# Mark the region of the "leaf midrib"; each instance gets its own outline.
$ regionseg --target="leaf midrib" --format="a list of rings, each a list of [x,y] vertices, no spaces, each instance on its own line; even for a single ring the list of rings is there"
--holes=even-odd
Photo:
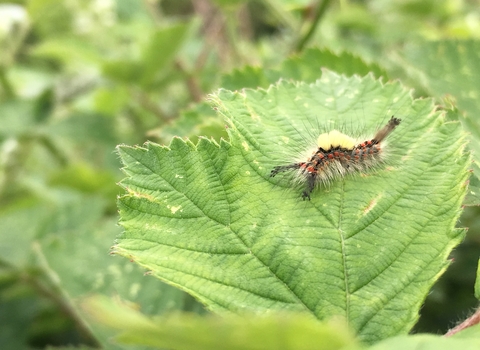
[[[222,223],[217,220],[212,218],[205,213],[196,203],[189,199],[189,201],[203,213],[207,219],[214,221],[217,224],[223,227],[228,229],[231,233],[237,237],[237,238],[245,248],[250,255],[261,265],[265,267],[272,276],[285,287],[288,292],[294,297],[302,307],[316,317],[314,310],[310,309],[293,290],[289,287],[287,283],[281,279],[278,275],[273,272],[271,268],[260,259],[257,255],[253,253],[251,248],[246,243],[237,233],[233,231],[230,225],[226,225]],[[130,154],[128,155],[139,162],[155,176],[159,176],[167,183],[177,192],[181,192],[163,177],[139,159],[138,159]],[[228,200],[228,196],[224,190],[224,198],[226,199],[225,204],[226,202],[230,208],[230,203]],[[239,154],[241,154],[246,164],[250,164],[244,156],[240,150]],[[217,175],[218,178],[218,170],[214,167],[212,167]],[[195,146],[195,152],[198,152],[198,150]],[[171,149],[167,150],[171,152]],[[230,209],[228,213],[231,213]],[[154,146],[153,144],[150,146]],[[223,187],[223,181],[222,184]]]

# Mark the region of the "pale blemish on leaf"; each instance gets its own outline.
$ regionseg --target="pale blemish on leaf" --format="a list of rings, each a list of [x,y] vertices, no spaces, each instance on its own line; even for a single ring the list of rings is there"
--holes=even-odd
[[[242,142],[242,145],[245,150],[245,151],[249,151],[249,147],[246,141]]]
[[[347,98],[352,99],[356,98],[359,94],[359,91],[357,90],[353,91],[351,93],[347,93],[346,96]]]
[[[282,141],[286,144],[288,144],[290,140],[291,139],[285,136],[281,136]]]
[[[147,200],[151,202],[155,202],[156,201],[155,197],[152,196],[148,194],[144,193],[142,193],[131,191],[130,194],[134,196],[134,197],[147,199]]]
[[[182,208],[180,204],[179,206],[173,206],[169,207],[170,210],[172,214],[174,214],[179,210]]]
[[[253,120],[258,121],[262,120],[261,119],[260,115],[256,114],[251,114],[252,121]]]
[[[377,205],[379,200],[380,200],[382,196],[381,194],[369,202],[368,206],[363,210],[363,215],[365,215],[369,212]]]

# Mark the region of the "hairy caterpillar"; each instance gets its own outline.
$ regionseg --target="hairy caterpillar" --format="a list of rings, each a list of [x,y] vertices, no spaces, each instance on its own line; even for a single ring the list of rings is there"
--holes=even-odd
[[[319,135],[317,141],[316,149],[306,161],[273,167],[269,177],[274,177],[279,173],[292,170],[296,171],[296,176],[298,180],[305,183],[306,187],[302,194],[302,198],[310,200],[310,195],[317,184],[326,184],[332,181],[356,172],[362,172],[377,166],[384,162],[384,153],[382,149],[382,143],[396,127],[400,124],[401,120],[393,116],[384,127],[377,131],[373,137],[366,140],[361,140],[355,139],[336,130]]]

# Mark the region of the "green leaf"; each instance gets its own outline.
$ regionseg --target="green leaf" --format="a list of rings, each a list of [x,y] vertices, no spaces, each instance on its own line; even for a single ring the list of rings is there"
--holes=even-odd
[[[120,114],[123,108],[128,105],[129,101],[129,92],[126,86],[118,85],[113,87],[98,88],[95,93],[95,111],[99,113],[107,115],[112,116]]]
[[[51,213],[47,205],[42,206],[38,205],[37,200],[32,199],[22,201],[18,201],[15,205],[7,206],[3,206],[0,215],[0,219],[2,223],[0,231],[0,253],[2,265],[17,266],[25,265],[28,261],[31,242],[36,239],[39,233],[39,228],[43,226],[46,219],[50,217]]]
[[[470,178],[467,194],[463,203],[463,205],[468,206],[479,206],[480,204],[480,180],[476,175],[480,175],[480,169],[475,164],[473,167],[474,174],[475,175]]]
[[[338,322],[326,324],[318,322],[311,318],[304,315],[283,313],[273,313],[263,317],[211,317],[203,317],[191,314],[180,314],[163,317],[153,320],[149,319],[137,311],[114,302],[108,298],[96,296],[86,299],[83,303],[84,309],[99,322],[122,332],[116,338],[121,343],[129,344],[148,345],[155,348],[182,349],[260,349],[264,350],[273,349],[297,350],[304,349],[340,349],[346,346],[353,350],[359,348],[345,324]]]
[[[286,60],[278,67],[271,69],[263,69],[256,67],[247,66],[241,69],[235,70],[231,73],[223,76],[221,86],[230,90],[236,90],[247,87],[254,88],[261,87],[265,88],[281,79],[288,79],[309,82],[313,82],[320,78],[322,73],[322,68],[327,68],[348,76],[351,76],[355,74],[363,76],[371,73],[378,77],[382,76],[387,78],[387,73],[380,67],[374,63],[368,64],[359,57],[350,53],[344,52],[337,54],[325,49],[309,49],[297,56],[293,56]]]
[[[31,132],[37,125],[35,121],[34,105],[31,101],[10,100],[1,104],[0,105],[0,114],[2,121],[0,124],[0,138],[2,139],[10,137],[18,137],[25,133]]]
[[[117,60],[113,60],[105,62],[102,67],[102,71],[103,75],[119,82],[130,84],[137,83],[139,79],[143,73],[144,67],[142,67],[140,63],[132,60],[124,59]]]
[[[124,259],[113,258],[107,253],[112,240],[119,232],[115,217],[104,216],[106,202],[99,196],[79,196],[62,189],[59,203],[43,201],[24,201],[2,208],[0,215],[2,223],[0,227],[0,281],[0,309],[6,311],[1,313],[0,324],[2,344],[27,343],[27,335],[31,336],[33,331],[37,331],[34,321],[46,313],[53,311],[45,306],[45,295],[38,296],[24,291],[28,285],[42,286],[42,292],[48,295],[53,302],[67,312],[64,318],[78,325],[85,315],[77,307],[76,299],[92,292],[118,296],[134,304],[146,314],[157,314],[180,309],[191,311],[199,310],[198,304],[186,305],[189,301],[184,293],[160,282],[159,280],[145,276],[139,267]],[[95,323],[89,326],[96,339],[109,349],[120,349],[111,345],[108,340],[113,335],[111,330],[99,329]],[[11,348],[23,348],[13,344]]]
[[[103,115],[92,112],[87,113],[83,112],[73,112],[61,121],[51,124],[48,129],[49,133],[67,138],[76,141],[88,140],[90,142],[96,142],[109,144],[116,142],[115,127],[114,120]]]
[[[238,90],[244,88],[252,88],[263,87],[265,88],[274,83],[277,79],[277,74],[272,78],[269,77],[266,69],[262,69],[261,67],[246,66],[239,69],[234,69],[231,73],[223,75],[222,78],[221,86],[227,89],[232,90]]]
[[[198,135],[212,137],[217,140],[222,137],[227,138],[228,136],[225,129],[225,124],[223,121],[215,112],[207,102],[202,102],[194,105],[189,109],[181,112],[180,116],[174,122],[167,124],[149,132],[148,136],[155,136],[161,140],[170,140],[175,136],[188,136],[192,142],[196,142],[198,139]]]
[[[41,36],[47,37],[50,36],[59,35],[63,36],[67,33],[71,33],[74,17],[71,6],[67,3],[61,0],[38,0],[27,3],[28,12],[30,16],[34,26]]]
[[[422,72],[424,79],[420,80],[434,96],[442,97],[447,94],[452,95],[458,103],[458,108],[465,112],[464,118],[459,118],[467,131],[471,133],[470,142],[470,147],[474,150],[473,154],[477,163],[480,163],[480,120],[478,116],[480,109],[480,71],[477,66],[480,56],[480,42],[475,40],[460,41],[456,40],[434,42],[424,42],[409,46],[405,52],[405,59]]]
[[[74,65],[80,62],[85,63],[99,64],[102,61],[100,53],[95,47],[84,40],[80,40],[76,37],[69,36],[65,37],[58,37],[43,41],[30,50],[32,55],[42,58],[53,58],[58,60],[67,65]]]
[[[164,73],[171,65],[175,56],[186,38],[191,25],[184,23],[180,23],[169,27],[163,28],[155,32],[146,48],[144,50],[142,57],[142,67],[143,71],[141,77],[141,81],[142,85],[146,86],[152,83],[157,78],[159,73]]]
[[[301,55],[297,57],[293,57],[283,62],[279,70],[281,74],[280,77],[309,82],[313,82],[318,79],[322,68],[326,68],[348,76],[358,75],[363,76],[370,73],[378,78],[382,76],[388,78],[386,71],[375,63],[368,63],[358,56],[348,52],[335,53],[326,49],[308,49]]]
[[[383,84],[370,78],[348,78],[326,71],[320,80],[312,84],[282,82],[265,90],[221,91],[211,98],[229,125],[230,143],[202,139],[196,144],[175,138],[169,147],[148,143],[143,147],[119,146],[119,151],[127,178],[120,184],[128,191],[118,202],[124,234],[119,239],[113,251],[135,261],[159,278],[190,293],[212,310],[233,312],[277,310],[301,311],[321,320],[337,316],[343,316],[364,341],[371,342],[408,332],[417,319],[420,306],[433,283],[448,265],[446,259],[450,251],[463,239],[464,231],[454,229],[467,186],[469,155],[463,153],[465,137],[458,122],[446,121],[429,100],[413,100],[399,84]],[[312,144],[305,144],[305,137],[318,125],[348,125],[374,130],[396,112],[403,121],[389,139],[390,155],[386,166],[361,176],[349,177],[313,192],[311,202],[301,202],[301,189],[291,185],[285,177],[269,178],[272,167],[294,161],[285,156],[289,150],[301,152]]]
[[[191,27],[189,23],[182,23],[159,29],[153,33],[147,45],[143,48],[140,60],[128,59],[120,59],[107,61],[103,65],[103,74],[120,82],[131,84],[138,84],[145,88],[152,86],[158,79],[165,78],[168,74],[174,59],[178,51],[181,47]]]

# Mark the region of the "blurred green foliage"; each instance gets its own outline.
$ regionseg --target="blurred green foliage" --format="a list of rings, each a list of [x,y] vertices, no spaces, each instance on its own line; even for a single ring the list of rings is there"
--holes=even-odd
[[[219,139],[226,136],[223,121],[204,102],[210,93],[220,88],[266,87],[280,78],[313,81],[322,75],[320,69],[301,65],[301,57],[309,56],[319,61],[319,65],[348,75],[372,73],[385,79],[398,79],[415,89],[416,96],[432,96],[447,107],[459,108],[465,117],[462,121],[466,130],[472,133],[472,144],[477,145],[480,86],[478,61],[480,57],[480,7],[478,1],[456,0],[357,1],[257,0],[246,1],[180,0],[19,0],[0,2],[0,341],[3,349],[44,348],[48,346],[78,344],[122,349],[127,347],[109,342],[110,331],[87,321],[78,301],[92,293],[118,297],[132,303],[144,313],[152,315],[174,310],[204,312],[202,307],[188,295],[143,274],[142,269],[122,258],[109,256],[109,249],[120,230],[117,226],[116,197],[122,191],[115,185],[122,177],[114,149],[117,144],[141,144],[147,140],[168,144],[174,135],[191,138],[195,142],[200,135]],[[454,253],[455,262],[435,287],[425,305],[416,331],[443,332],[469,313],[476,304],[473,289],[480,245],[480,223],[476,206],[465,210],[459,225],[471,227],[466,240]],[[473,193],[468,204],[479,204],[478,198]],[[309,32],[313,33],[303,45],[299,45]],[[323,3],[326,12],[318,13]]]

